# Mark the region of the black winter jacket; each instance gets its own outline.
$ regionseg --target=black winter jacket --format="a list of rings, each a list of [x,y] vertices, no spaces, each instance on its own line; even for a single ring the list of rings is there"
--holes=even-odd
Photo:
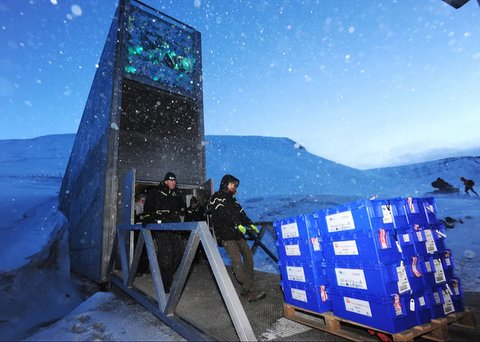
[[[156,220],[160,220],[164,223],[173,222],[181,222],[180,215],[185,209],[185,204],[181,196],[176,189],[170,190],[166,184],[163,182],[156,187],[148,188],[146,199],[144,206],[144,211],[145,215],[150,215],[148,218],[148,222],[156,222]]]
[[[240,182],[234,176],[226,175],[222,179],[220,190],[212,195],[209,202],[207,210],[212,216],[212,222],[217,238],[224,241],[231,240],[239,240],[245,237],[243,235],[236,227],[241,224],[247,227],[252,223],[251,219],[246,214],[240,204],[235,198],[233,194],[227,189],[228,183],[232,181]]]

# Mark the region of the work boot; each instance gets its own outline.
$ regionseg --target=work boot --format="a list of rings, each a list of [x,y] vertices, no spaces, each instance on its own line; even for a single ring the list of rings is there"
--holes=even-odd
[[[248,294],[247,300],[250,302],[252,302],[260,300],[266,297],[266,293],[264,291],[254,290],[253,291],[249,291]]]

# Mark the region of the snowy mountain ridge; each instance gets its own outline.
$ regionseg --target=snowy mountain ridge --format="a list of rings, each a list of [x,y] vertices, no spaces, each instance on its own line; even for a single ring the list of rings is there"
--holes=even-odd
[[[367,196],[373,194],[388,196],[392,194],[399,195],[419,195],[433,190],[430,183],[438,177],[444,178],[455,186],[460,187],[459,177],[474,178],[478,176],[480,157],[454,157],[400,166],[361,170],[346,166],[310,153],[303,146],[288,138],[253,136],[230,136],[208,135],[204,138],[206,142],[207,178],[213,178],[215,186],[219,184],[222,176],[226,173],[235,174],[241,181],[242,185],[239,189],[239,198],[251,198],[289,194],[294,195],[321,194],[332,194],[350,196]],[[75,137],[74,133],[44,136],[31,139],[0,140],[0,177],[18,177],[49,178],[53,181],[60,181],[64,173]],[[401,178],[405,181],[396,186],[395,178]]]

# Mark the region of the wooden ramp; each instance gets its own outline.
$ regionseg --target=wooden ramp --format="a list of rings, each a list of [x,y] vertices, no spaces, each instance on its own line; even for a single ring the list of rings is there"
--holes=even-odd
[[[417,326],[399,333],[391,333],[383,331],[352,321],[335,316],[332,312],[320,313],[314,312],[285,303],[284,306],[284,314],[286,318],[294,321],[334,335],[339,336],[352,341],[386,341],[412,341],[418,338],[426,339],[436,341],[444,341],[457,340],[456,338],[452,339],[449,332],[449,327],[452,326],[464,329],[468,329],[472,331],[472,340],[478,340],[478,333],[475,335],[476,323],[474,312],[471,308],[467,308],[464,312],[453,313],[443,318],[437,319],[433,319],[430,323]]]

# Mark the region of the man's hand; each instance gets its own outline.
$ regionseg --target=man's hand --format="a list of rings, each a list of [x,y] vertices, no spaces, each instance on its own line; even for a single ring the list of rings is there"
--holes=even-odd
[[[247,229],[242,225],[238,225],[237,228],[242,234],[245,234]]]
[[[253,224],[251,224],[249,228],[257,234],[259,233],[259,229]]]

